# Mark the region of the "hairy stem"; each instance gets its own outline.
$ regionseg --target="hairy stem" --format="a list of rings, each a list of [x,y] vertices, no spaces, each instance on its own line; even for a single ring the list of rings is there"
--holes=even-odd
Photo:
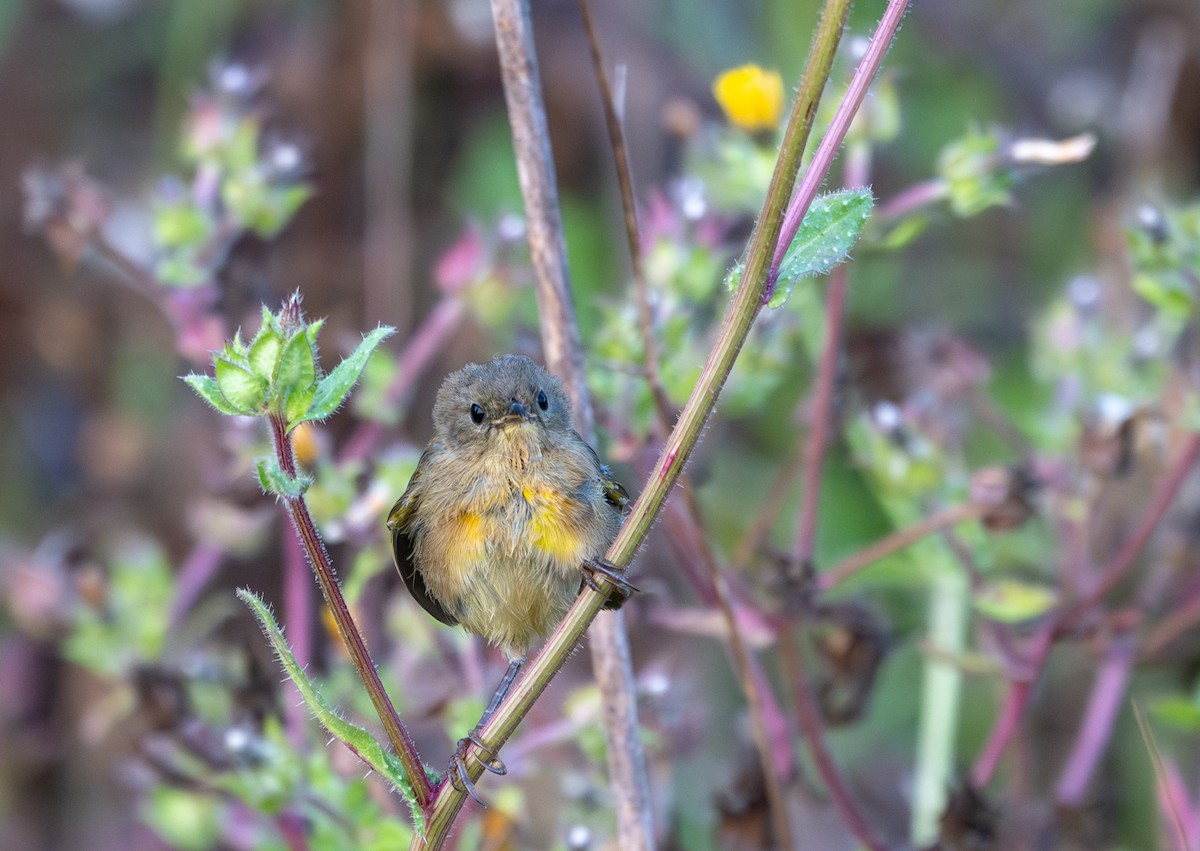
[[[748,250],[741,283],[725,315],[718,338],[643,491],[606,556],[617,565],[628,564],[648,534],[699,439],[719,393],[746,338],[766,294],[771,258],[778,242],[784,209],[790,199],[817,105],[817,98],[827,79],[832,53],[849,0],[827,0],[799,93],[788,124],[764,206]],[[586,590],[511,690],[510,695],[481,732],[485,741],[494,749],[507,740],[558,671],[604,603],[604,595]],[[434,802],[423,843],[431,847],[440,847],[467,795],[443,783]],[[891,0],[873,42],[889,45],[907,5],[907,0]],[[868,50],[854,77],[873,79],[883,58],[883,50]],[[822,163],[826,172],[848,126],[848,121],[828,131],[822,146],[832,149]],[[807,211],[824,174],[804,183],[810,188],[798,194],[793,205]],[[477,761],[468,766],[470,776],[476,780],[484,770]]]
[[[418,804],[425,810],[433,796],[433,791],[411,737],[400,719],[385,690],[343,596],[330,559],[302,496],[283,496],[282,500],[311,565],[324,597],[347,649],[380,719],[412,785]],[[297,471],[293,447],[283,417],[274,413],[269,416],[272,441],[280,467],[286,475],[295,479]]]

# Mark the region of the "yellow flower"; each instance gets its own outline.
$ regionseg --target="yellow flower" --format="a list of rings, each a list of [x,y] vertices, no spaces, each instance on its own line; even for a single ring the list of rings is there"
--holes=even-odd
[[[722,72],[713,84],[713,94],[730,122],[741,129],[751,133],[772,130],[777,127],[784,107],[784,90],[781,76],[777,72],[765,70],[753,63]]]

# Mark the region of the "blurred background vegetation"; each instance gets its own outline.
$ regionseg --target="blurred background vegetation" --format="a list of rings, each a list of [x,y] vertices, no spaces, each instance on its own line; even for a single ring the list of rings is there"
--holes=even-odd
[[[429,434],[431,397],[449,369],[508,350],[536,354],[537,331],[518,192],[487,3],[296,0],[0,0],[0,547],[0,848],[398,847],[408,834],[401,806],[309,721],[233,589],[250,586],[276,605],[295,649],[348,714],[370,716],[311,593],[286,577],[299,558],[278,510],[257,488],[250,461],[265,443],[252,424],[223,424],[176,376],[208,367],[208,351],[297,289],[310,316],[329,317],[322,338],[328,368],[379,322],[398,327],[345,413],[306,433],[301,456],[318,475],[310,499],[400,709],[433,766],[472,720],[501,663],[471,639],[436,626],[401,591],[382,540],[383,520]],[[1022,462],[1053,483],[1022,529],[992,537],[974,528],[962,534],[987,575],[1067,594],[1060,571],[1071,512],[1092,505],[1094,559],[1102,565],[1141,515],[1170,456],[1136,443],[1130,476],[1095,471],[1114,434],[1150,418],[1170,434],[1194,424],[1191,319],[1200,269],[1200,8],[1191,0],[990,3],[917,0],[886,63],[859,137],[878,208],[939,177],[949,194],[871,224],[851,266],[840,424],[824,479],[815,562],[818,570],[966,494],[970,471]],[[607,61],[627,65],[626,127],[672,402],[684,399],[726,298],[720,282],[749,231],[773,157],[773,138],[729,129],[710,89],[720,71],[750,61],[797,81],[819,5],[809,0],[623,2],[594,8]],[[687,848],[770,848],[760,769],[711,603],[688,582],[687,547],[672,547],[665,520],[634,568],[642,594],[629,608],[650,768],[664,846]],[[639,356],[611,152],[575,1],[537,2],[535,21],[576,295],[606,456],[634,492],[654,452],[649,401],[632,372]],[[856,719],[828,739],[879,835],[906,847],[925,660],[944,651],[969,675],[955,714],[952,780],[966,778],[992,727],[1005,690],[983,628],[959,649],[929,646],[926,609],[951,548],[935,540],[914,555],[893,556],[836,591],[845,608],[825,628],[876,638],[887,654],[869,674]],[[821,284],[802,281],[787,307],[765,315],[690,472],[707,543],[738,576],[747,616],[772,610],[773,565],[789,549],[801,495],[790,486],[747,564],[734,558],[802,437],[821,325]],[[1084,797],[1056,814],[1053,799],[1104,650],[1087,639],[1050,656],[1010,762],[969,813],[989,825],[955,847],[1173,848],[1149,748],[1126,701]],[[514,777],[480,786],[493,806],[463,829],[461,847],[602,847],[612,834],[595,694],[577,657],[505,752]],[[1187,635],[1133,673],[1129,690],[1158,711],[1155,736],[1176,785],[1196,790],[1196,655]],[[1185,582],[1200,509],[1195,481],[1184,488],[1164,542],[1127,599],[1148,624],[1200,590]],[[815,848],[854,847],[801,758],[794,819]],[[1046,169],[1006,160],[1014,140],[1073,138],[1088,132],[1098,143],[1086,160]],[[883,4],[861,1],[851,14],[851,40],[871,32]],[[1045,609],[990,614],[1022,640]],[[777,637],[766,614],[754,635],[772,681],[782,678],[767,650]],[[411,344],[448,300],[457,311],[426,347]],[[884,402],[894,406],[907,443],[890,432]],[[831,108],[853,65],[837,66]]]

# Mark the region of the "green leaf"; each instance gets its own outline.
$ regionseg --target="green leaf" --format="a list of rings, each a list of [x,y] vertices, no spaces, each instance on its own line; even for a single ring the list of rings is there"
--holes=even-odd
[[[1192,700],[1181,697],[1169,697],[1157,700],[1152,703],[1149,709],[1156,719],[1187,732],[1200,732],[1200,708]]]
[[[305,475],[293,477],[283,471],[276,458],[272,457],[259,458],[256,469],[260,485],[265,492],[292,499],[302,496],[312,483],[312,477]]]
[[[239,589],[236,594],[253,612],[265,636],[274,649],[285,670],[300,692],[302,697],[321,725],[344,744],[373,770],[395,785],[408,803],[418,832],[424,830],[423,815],[414,798],[412,787],[398,759],[367,731],[342,718],[331,706],[298,664],[271,612],[261,598],[247,589]]]
[[[240,415],[242,412],[230,404],[222,394],[215,379],[206,375],[194,374],[181,377],[201,398],[218,411],[227,415]]]
[[[284,344],[277,371],[274,377],[279,387],[287,391],[293,388],[304,389],[311,387],[315,380],[316,374],[314,354],[306,333],[296,333]]]
[[[250,366],[254,373],[268,380],[274,377],[283,347],[283,341],[279,334],[271,328],[268,322],[265,322],[250,346],[248,356]]]
[[[993,206],[1008,204],[1011,200],[1010,191],[1014,178],[1008,169],[1002,168],[1000,160],[1000,143],[996,133],[971,127],[963,137],[947,145],[939,156],[938,173],[945,181],[951,209],[959,217],[973,216]]]
[[[187,202],[179,202],[161,205],[154,212],[153,227],[155,242],[160,248],[169,249],[184,247],[198,247],[208,239],[211,229],[211,224],[207,216]]]
[[[249,414],[259,412],[266,397],[268,383],[266,379],[231,361],[224,357],[217,357],[215,361],[215,380],[221,394],[238,414]]]
[[[395,331],[391,326],[380,326],[366,335],[355,350],[343,360],[326,376],[317,385],[315,393],[308,410],[301,416],[289,421],[292,428],[301,422],[324,419],[332,414],[343,403],[361,374],[371,354],[378,345]]]
[[[813,201],[781,262],[776,284],[767,306],[778,307],[788,300],[798,280],[805,277],[824,275],[847,258],[850,250],[857,241],[873,207],[874,201],[868,188],[841,191],[822,196]],[[743,271],[743,264],[739,263],[727,274],[726,283],[729,290],[737,290]]]
[[[1039,617],[1049,611],[1057,602],[1057,596],[1053,590],[1047,587],[1014,579],[1001,579],[991,583],[975,596],[974,602],[977,610],[987,618],[1005,623],[1019,623]]]
[[[314,397],[316,388],[312,385],[305,389],[296,389],[289,394],[284,404],[284,413],[286,422],[294,423],[300,420],[308,410]]]

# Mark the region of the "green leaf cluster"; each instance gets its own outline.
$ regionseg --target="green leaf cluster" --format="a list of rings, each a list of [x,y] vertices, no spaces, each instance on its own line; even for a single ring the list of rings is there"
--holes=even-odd
[[[153,203],[152,233],[157,253],[155,275],[164,285],[183,289],[210,283],[217,267],[223,262],[231,244],[244,233],[252,233],[264,239],[274,237],[290,222],[301,205],[311,196],[312,188],[299,178],[302,157],[294,144],[264,144],[261,139],[262,117],[249,107],[244,99],[205,94],[196,98],[188,120],[181,153],[190,173],[166,180]]]
[[[383,325],[367,334],[353,352],[326,375],[317,361],[317,336],[325,320],[307,321],[301,312],[297,293],[276,314],[263,306],[261,327],[248,343],[239,334],[213,357],[214,376],[190,374],[183,379],[206,401],[223,414],[250,416],[280,416],[289,430],[301,423],[326,419],[340,407],[357,381],[373,350],[395,330]],[[272,468],[260,466],[259,474],[265,485],[283,473]]]
[[[1138,225],[1127,229],[1127,235],[1133,267],[1132,286],[1139,295],[1161,312],[1181,320],[1191,317],[1200,285],[1200,203],[1180,209],[1163,211],[1151,205],[1144,206],[1140,212]]]
[[[1010,190],[1015,179],[1010,169],[1002,167],[1001,146],[998,134],[972,127],[964,136],[944,147],[938,162],[938,173],[945,183],[949,202],[953,212],[962,218],[973,216],[991,207],[1005,205],[1011,202]]]

